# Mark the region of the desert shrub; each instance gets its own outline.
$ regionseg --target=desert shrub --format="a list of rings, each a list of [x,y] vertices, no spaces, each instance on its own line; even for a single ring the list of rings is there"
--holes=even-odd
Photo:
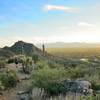
[[[38,62],[40,58],[38,54],[32,54],[32,60],[34,60],[34,63],[37,63],[37,60]]]
[[[92,84],[93,91],[94,90],[100,90],[100,83],[95,82],[91,82]]]
[[[95,90],[100,90],[100,81],[98,76],[95,75],[90,77],[90,81],[92,85],[92,88]]]
[[[84,77],[85,74],[83,70],[77,67],[78,68],[72,68],[68,69],[67,73],[68,73],[70,79],[75,79]]]
[[[9,70],[0,74],[0,81],[2,86],[6,89],[11,88],[15,86],[16,86],[17,82],[17,76],[15,72],[11,70],[7,69]]]
[[[93,96],[88,96],[84,99],[87,100],[100,100],[100,93],[99,95]],[[82,100],[83,100],[83,99],[82,98]]]
[[[55,68],[55,70],[53,67],[53,69],[47,66],[45,66],[41,69],[40,69],[33,71],[33,76],[32,74],[33,78],[33,86],[36,87],[41,88],[45,90],[47,94],[58,94],[59,93],[60,85],[59,86],[60,81],[66,78],[65,71],[64,69],[59,69]]]
[[[32,71],[33,67],[33,62],[31,57],[27,57],[29,58],[26,58],[25,67],[25,71],[29,73]]]
[[[4,68],[6,66],[6,62],[4,60],[0,60],[0,68]]]
[[[24,58],[25,60],[25,55],[16,55],[16,57],[9,58],[7,62],[8,64],[13,63],[15,63],[16,59],[17,59],[19,63],[22,63],[23,61]]]
[[[48,59],[48,64],[50,67],[51,68],[59,68],[60,67],[56,62],[49,60]]]
[[[0,57],[0,60],[2,60],[6,61],[6,57]]]
[[[52,68],[50,69],[55,68],[53,69],[58,68],[59,70],[60,66],[59,65],[51,61],[45,60],[47,61],[41,60],[37,62],[35,70],[36,69],[41,69],[45,67],[49,67]],[[63,67],[62,66],[62,68],[63,68]]]
[[[15,59],[13,58],[9,58],[7,62],[8,64],[16,62],[15,61]]]
[[[9,58],[11,59],[8,59],[7,63],[10,64],[10,63],[14,63],[15,61],[15,59],[13,58]]]
[[[22,60],[22,62],[23,72],[26,73],[30,73],[33,69],[33,61],[31,57],[24,57],[20,59]]]
[[[39,69],[43,69],[45,67],[49,67],[47,63],[48,62],[46,62],[42,60],[41,60],[37,62],[35,69],[38,70]]]
[[[92,89],[95,90],[100,90],[100,78],[98,74],[97,73],[95,74],[91,74],[91,76],[87,74],[84,78],[86,80],[90,81],[91,85],[92,85]]]
[[[23,62],[26,58],[26,56],[21,54],[17,56],[18,60],[19,63],[23,63]]]

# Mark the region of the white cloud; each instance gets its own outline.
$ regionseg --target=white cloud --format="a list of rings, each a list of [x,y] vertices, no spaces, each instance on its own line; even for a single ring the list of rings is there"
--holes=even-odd
[[[74,12],[72,13],[77,12],[80,10],[75,8],[63,6],[51,5],[45,5],[43,8],[43,10],[47,11],[54,10],[59,10],[67,12]]]
[[[79,21],[78,26],[83,27],[93,27],[96,26],[87,22],[80,22]]]

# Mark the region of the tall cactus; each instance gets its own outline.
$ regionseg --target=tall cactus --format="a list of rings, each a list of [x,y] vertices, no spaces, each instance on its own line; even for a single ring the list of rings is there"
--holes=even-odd
[[[43,51],[43,55],[45,56],[45,45],[43,43],[42,47]]]

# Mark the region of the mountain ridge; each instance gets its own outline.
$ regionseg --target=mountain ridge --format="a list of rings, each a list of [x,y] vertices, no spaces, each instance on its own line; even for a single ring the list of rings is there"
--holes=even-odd
[[[1,51],[0,56],[9,57],[10,57],[10,55],[12,56],[20,54],[24,54],[28,56],[32,55],[32,53],[41,54],[42,55],[43,54],[41,49],[40,49],[33,44],[21,41],[17,41],[19,42],[15,42],[11,47],[6,46],[0,49],[1,50],[0,53]],[[5,50],[6,53],[5,54],[3,53]],[[7,56],[8,54],[9,56]]]

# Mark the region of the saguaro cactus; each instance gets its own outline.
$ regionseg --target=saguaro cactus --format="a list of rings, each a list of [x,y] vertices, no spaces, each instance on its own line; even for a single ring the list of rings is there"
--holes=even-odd
[[[45,56],[45,45],[43,43],[42,47],[43,51],[43,55]]]

